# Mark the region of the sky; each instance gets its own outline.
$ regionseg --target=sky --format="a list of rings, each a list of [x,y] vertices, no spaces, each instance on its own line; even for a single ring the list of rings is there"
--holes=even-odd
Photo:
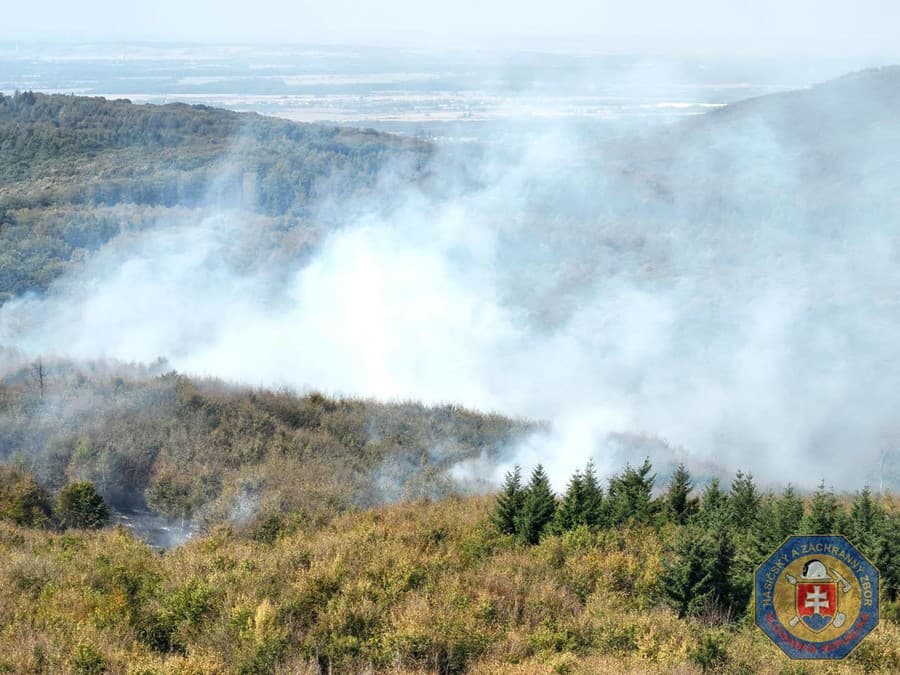
[[[4,3],[0,41],[118,41],[123,40],[217,42],[290,42],[449,45],[550,36],[562,39],[595,40],[608,46],[650,47],[749,56],[786,55],[875,56],[900,56],[895,33],[900,22],[900,4],[894,0],[761,0],[739,2],[735,0],[555,0],[457,0],[451,3],[430,3],[419,0],[381,0],[376,3],[353,0],[256,0],[252,2],[229,0],[157,0],[152,3],[123,3],[118,0],[48,0],[38,3]]]

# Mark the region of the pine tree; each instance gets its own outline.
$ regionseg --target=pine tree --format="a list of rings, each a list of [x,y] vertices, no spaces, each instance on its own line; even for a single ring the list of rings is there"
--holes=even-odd
[[[865,486],[855,497],[846,521],[839,524],[841,531],[879,570],[881,577],[881,590],[885,597],[892,601],[896,600],[900,591],[900,538],[897,534],[900,529],[900,518],[898,514],[887,511],[872,495],[869,487]]]
[[[511,471],[507,472],[502,490],[497,496],[493,514],[492,521],[499,531],[504,534],[514,534],[516,530],[516,519],[521,511],[524,498],[524,492],[521,482],[521,468],[518,464]]]
[[[556,500],[543,466],[538,464],[533,471],[530,482],[524,492],[523,503],[515,522],[517,536],[524,542],[531,544],[537,543],[544,531],[554,518],[556,507]]]
[[[558,507],[554,521],[554,530],[561,532],[574,529],[581,524],[581,519],[584,508],[585,498],[584,480],[580,471],[576,471],[570,480],[565,493]]]
[[[595,468],[592,460],[589,460],[582,475],[585,495],[585,500],[583,520],[590,528],[597,528],[601,527],[605,524],[603,496],[603,490],[597,478]]]
[[[583,525],[593,528],[599,527],[602,523],[602,490],[598,483],[592,461],[588,463],[583,472],[576,472],[571,479],[564,496],[556,512],[554,526],[557,531],[571,530]]]
[[[729,501],[730,521],[733,526],[746,530],[752,527],[757,522],[761,498],[753,480],[752,474],[745,474],[739,470],[736,475],[731,487],[731,492]]]
[[[758,514],[757,524],[753,532],[761,555],[765,555],[784,542],[787,537],[800,533],[804,512],[803,502],[798,496],[794,487],[788,484],[779,498],[769,494],[762,498]]]
[[[664,562],[663,589],[669,601],[680,617],[695,615],[714,607],[727,611],[731,610],[731,591],[729,581],[734,552],[730,537],[720,537],[706,528],[690,525],[680,530],[670,554]]]
[[[683,525],[692,514],[696,511],[698,500],[690,497],[693,487],[690,475],[683,463],[679,463],[670,479],[665,499],[667,509],[671,518],[675,523]]]
[[[721,488],[719,479],[714,477],[704,491],[701,502],[701,506],[699,514],[699,521],[707,527],[718,527],[723,526],[729,521],[728,496]]]
[[[804,515],[804,505],[792,485],[788,483],[780,498],[774,501],[772,512],[772,518],[774,537],[776,545],[784,541],[787,537],[797,534],[800,530]]]
[[[874,552],[870,559],[878,567],[881,577],[881,591],[888,600],[895,601],[900,597],[900,536],[896,533],[900,532],[900,514],[895,511],[885,512],[882,518],[877,522]]]
[[[805,516],[802,526],[804,533],[811,534],[830,534],[836,531],[842,516],[841,509],[834,494],[831,490],[826,491],[823,480],[814,494],[811,501],[809,513]]]
[[[775,500],[771,496],[762,500],[756,524],[746,530],[732,526],[724,527],[718,532],[717,536],[727,548],[719,553],[722,557],[728,559],[729,575],[728,585],[730,597],[730,609],[735,616],[740,616],[748,607],[753,591],[755,572],[761,561],[766,559],[778,545],[785,540],[777,537],[772,526],[772,514]]]
[[[723,528],[713,533],[716,541],[716,546],[712,570],[711,585],[717,606],[731,614],[738,614],[743,611],[749,599],[753,586],[748,584],[745,589],[735,582],[735,562],[736,547],[730,532]]]
[[[649,523],[656,511],[656,504],[652,497],[652,490],[656,475],[650,473],[652,466],[649,459],[645,459],[642,465],[636,469],[628,465],[622,474],[611,479],[609,489],[610,518],[613,524],[619,524],[631,520],[638,522]]]
[[[872,555],[875,551],[880,521],[884,515],[880,507],[872,497],[870,488],[867,484],[855,498],[852,504],[850,514],[843,532],[855,546],[859,547],[865,555]]]

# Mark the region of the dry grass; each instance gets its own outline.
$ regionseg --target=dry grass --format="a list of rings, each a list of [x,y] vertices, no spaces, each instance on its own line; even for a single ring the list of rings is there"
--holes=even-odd
[[[708,626],[694,620],[680,620],[660,602],[659,571],[666,532],[645,528],[595,534],[577,531],[526,548],[493,533],[487,523],[490,500],[470,498],[405,503],[341,517],[315,531],[299,531],[265,545],[222,527],[162,556],[119,530],[61,535],[0,525],[0,672],[91,672],[93,666],[115,673],[316,673],[320,668],[336,673],[695,673],[701,672],[697,650],[704,638],[722,646],[722,655],[709,672],[737,673],[900,672],[900,629],[887,621],[845,662],[828,665],[792,664],[754,626]]]

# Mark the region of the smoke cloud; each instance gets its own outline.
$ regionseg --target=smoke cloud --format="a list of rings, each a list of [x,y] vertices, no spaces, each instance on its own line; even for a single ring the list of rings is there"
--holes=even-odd
[[[319,389],[338,394],[453,403],[551,422],[497,466],[474,462],[454,473],[498,476],[514,462],[545,463],[558,487],[591,457],[603,473],[650,455],[662,468],[679,459],[708,473],[747,469],[761,479],[810,487],[820,481],[853,489],[878,479],[879,459],[898,439],[897,403],[900,280],[896,165],[888,141],[898,138],[884,91],[899,75],[885,70],[791,96],[740,105],[649,134],[600,144],[573,127],[558,125],[479,154],[446,149],[429,169],[435,180],[401,189],[386,175],[385,188],[348,207],[344,222],[327,234],[311,260],[237,262],[254,236],[240,210],[212,210],[197,222],[162,223],[152,231],[113,240],[80,271],[59,281],[45,297],[21,297],[0,308],[0,341],[27,354],[147,362],[163,357],[179,370],[253,384]]]

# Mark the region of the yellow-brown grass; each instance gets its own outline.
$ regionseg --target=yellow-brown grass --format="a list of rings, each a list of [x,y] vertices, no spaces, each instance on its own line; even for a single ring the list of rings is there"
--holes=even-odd
[[[120,530],[59,534],[0,525],[0,672],[75,672],[152,673],[319,672],[320,667],[333,672],[616,673],[698,673],[705,662],[710,673],[805,673],[900,672],[900,629],[887,620],[844,663],[793,664],[752,625],[721,625],[679,618],[661,601],[661,560],[671,531],[643,527],[595,534],[582,530],[548,538],[531,548],[495,534],[488,523],[488,498],[453,499],[430,502],[410,502],[341,517],[318,529],[298,532],[264,545],[222,527],[162,555]],[[709,661],[710,648],[719,655]]]

